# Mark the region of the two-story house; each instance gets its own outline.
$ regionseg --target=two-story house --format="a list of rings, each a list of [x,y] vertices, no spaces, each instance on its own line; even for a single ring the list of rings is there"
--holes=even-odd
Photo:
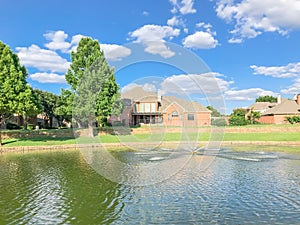
[[[124,104],[124,110],[122,114],[119,118],[114,118],[114,120],[118,119],[123,125],[127,125],[154,124],[159,124],[169,126],[209,126],[211,119],[211,111],[197,102],[184,99],[173,96],[162,96],[160,93],[148,92],[140,87],[137,87],[125,93],[122,93],[122,97]]]

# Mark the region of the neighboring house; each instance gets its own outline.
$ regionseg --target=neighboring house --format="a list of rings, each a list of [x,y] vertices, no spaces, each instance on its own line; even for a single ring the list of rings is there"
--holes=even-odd
[[[211,119],[211,111],[197,102],[190,101],[172,96],[162,96],[159,91],[157,94],[153,92],[148,92],[144,90],[140,87],[137,87],[127,92],[122,94],[122,99],[124,104],[124,108],[123,112],[120,117],[113,117],[109,119],[112,123],[118,120],[124,125],[130,126],[134,125],[147,124],[154,124],[170,126],[209,126]]]
[[[276,103],[261,102],[257,102],[252,105],[248,108],[248,112],[252,109],[254,111],[259,111],[261,114],[261,118],[257,121],[261,123],[272,124],[280,124],[287,123],[286,118],[286,117],[293,116],[300,116],[300,94],[299,94],[295,96],[293,100],[286,99],[282,99],[279,95]]]

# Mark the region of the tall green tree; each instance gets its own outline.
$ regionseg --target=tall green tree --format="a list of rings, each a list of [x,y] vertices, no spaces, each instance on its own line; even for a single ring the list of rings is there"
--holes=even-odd
[[[265,102],[276,103],[277,102],[277,98],[272,96],[267,96],[269,95],[265,96],[261,96],[256,99],[256,102]]]
[[[27,74],[26,68],[20,64],[18,56],[14,53],[13,53],[9,47],[0,41],[0,129],[9,117],[16,113],[25,117],[32,115],[37,114],[40,108],[39,103],[34,95],[30,86],[28,85],[26,80]],[[1,137],[1,129],[0,132],[0,144],[2,144]]]
[[[73,110],[73,118],[82,126],[88,126],[90,136],[93,136],[93,128],[98,117],[98,121],[102,121],[113,113],[120,113],[122,106],[120,99],[120,90],[116,82],[113,69],[107,63],[103,52],[100,48],[98,41],[88,37],[83,37],[79,43],[76,52],[71,52],[71,58],[72,62],[66,74],[66,80],[71,86],[72,94],[74,99]]]

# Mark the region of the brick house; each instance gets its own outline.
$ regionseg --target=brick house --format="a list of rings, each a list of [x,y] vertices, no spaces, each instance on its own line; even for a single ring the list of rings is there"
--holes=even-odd
[[[293,100],[285,99],[278,96],[277,101],[277,103],[261,102],[257,102],[252,105],[248,108],[248,112],[252,109],[254,111],[258,111],[261,113],[261,117],[258,121],[258,122],[268,124],[280,124],[289,123],[286,121],[286,117],[296,116],[300,116],[300,94],[299,94],[295,96]]]
[[[124,109],[122,114],[118,117],[110,118],[111,122],[118,120],[124,125],[130,126],[134,125],[147,124],[153,124],[171,126],[209,126],[211,119],[211,111],[197,102],[193,101],[189,101],[184,99],[173,96],[162,96],[160,93],[148,92],[140,87],[137,87],[125,93],[122,93],[122,98],[124,105]]]

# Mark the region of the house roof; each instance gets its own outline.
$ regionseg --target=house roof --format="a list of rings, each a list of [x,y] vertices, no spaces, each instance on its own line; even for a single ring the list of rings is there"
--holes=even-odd
[[[203,106],[199,103],[194,101],[190,101],[180,98],[173,96],[162,96],[161,101],[161,107],[159,108],[159,112],[164,112],[170,105],[175,103],[177,104],[185,110],[183,111],[190,112],[211,112],[207,108]],[[136,87],[126,92],[121,95],[123,99],[130,99],[136,102],[158,102],[158,97],[156,93],[154,92],[148,92],[144,90],[144,89],[140,87]]]
[[[300,114],[300,105],[297,104],[295,100],[286,100],[279,104],[278,104],[264,112],[262,115],[283,115],[296,114]]]
[[[247,108],[252,109],[255,111],[265,111],[277,105],[277,103],[263,102],[256,102]]]
[[[144,102],[147,100],[144,98],[148,97],[147,98],[151,97],[153,98],[155,97],[156,102],[157,100],[157,96],[155,92],[148,92],[143,89],[143,88],[138,86],[128,91],[121,94],[121,98],[124,99],[130,99],[134,101],[140,101]]]

